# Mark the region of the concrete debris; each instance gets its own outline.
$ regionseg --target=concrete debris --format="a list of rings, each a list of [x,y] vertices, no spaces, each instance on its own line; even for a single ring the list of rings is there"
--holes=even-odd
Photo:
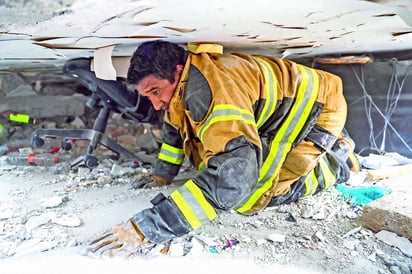
[[[267,238],[269,241],[274,242],[281,243],[285,242],[286,236],[284,234],[272,233],[268,235]]]
[[[60,206],[63,202],[63,197],[57,196],[55,197],[53,197],[42,199],[40,202],[41,205],[46,208],[51,208]]]
[[[349,231],[342,236],[342,238],[346,238],[355,234],[359,232],[360,230],[361,232],[362,227],[360,226],[357,227]]]
[[[208,251],[205,248],[205,244],[195,237],[192,237],[190,241],[190,249],[188,253],[185,255],[190,256],[200,256]]]
[[[312,216],[312,219],[317,220],[322,220],[326,218],[326,209],[324,207],[320,207],[317,213]]]
[[[168,253],[171,257],[172,256],[180,257],[185,255],[185,251],[184,244],[180,241],[174,241],[170,244]]]
[[[396,247],[400,250],[406,255],[410,257],[412,257],[412,243],[407,239],[403,237],[401,237],[392,232],[386,231],[387,230],[382,230],[376,234],[376,237],[380,240],[388,244]]]
[[[65,214],[61,216],[54,216],[50,221],[55,224],[61,225],[62,226],[73,227],[77,227],[81,225],[82,223],[81,219],[78,216],[69,214]]]
[[[1,211],[0,212],[0,220],[8,219],[13,217],[14,215],[14,211],[11,209],[5,209]]]
[[[25,227],[26,231],[31,232],[33,229],[45,224],[47,224],[51,219],[53,214],[51,213],[46,213],[38,216],[33,216],[29,218],[25,224]]]
[[[343,241],[343,245],[346,249],[347,248],[351,250],[355,250],[357,245],[359,244],[359,240],[345,240]]]
[[[36,252],[41,252],[46,250],[50,250],[54,248],[58,245],[58,242],[54,241],[39,241],[38,239],[35,239],[31,240],[25,241],[14,250],[12,252],[14,256],[20,256]]]
[[[114,178],[128,175],[133,175],[136,171],[136,169],[129,167],[123,167],[116,164],[114,164],[111,169],[110,173]]]
[[[80,94],[73,96],[45,96],[31,95],[17,96],[2,98],[2,103],[0,106],[0,112],[11,110],[20,113],[30,114],[32,117],[41,118],[50,118],[58,116],[68,117],[69,116],[81,116],[85,114],[85,104],[88,97]],[[54,108],[44,108],[48,105],[52,105]]]
[[[391,189],[391,193],[370,203],[363,209],[362,220],[363,225],[376,232],[383,230],[387,230],[412,240],[412,205],[410,202],[410,198],[412,194],[412,189],[410,186],[410,178],[407,175],[403,176],[398,176],[391,179],[381,181],[387,188]]]
[[[150,201],[159,190],[167,194],[183,183],[195,173],[188,163],[184,164],[173,185],[155,189],[129,189],[134,176],[151,171],[156,157],[157,143],[148,144],[144,149],[132,144],[140,140],[141,135],[147,133],[147,128],[124,121],[117,115],[110,119],[106,134],[134,152],[152,160],[143,166],[122,159],[114,160],[110,157],[111,153],[101,146],[95,151],[100,163],[93,170],[80,165],[70,170],[70,161],[84,154],[88,144],[78,139],[69,151],[59,150],[55,152],[63,161],[50,167],[4,165],[0,167],[0,242],[0,258],[15,256],[36,252],[82,245],[107,229],[124,221],[141,208],[150,206]],[[365,207],[356,206],[345,200],[334,187],[327,191],[302,199],[297,203],[273,207],[251,216],[244,216],[232,211],[223,212],[213,221],[183,237],[178,238],[167,244],[154,247],[145,254],[152,257],[163,256],[226,256],[238,259],[250,259],[262,264],[309,265],[319,272],[342,273],[387,273],[399,271],[403,274],[412,264],[409,249],[392,244],[387,244],[365,225],[359,222]],[[17,129],[11,138],[2,140],[8,152],[29,148],[36,153],[46,153],[61,145],[59,140],[48,140],[43,148],[32,148],[26,141],[35,127],[45,127],[77,128],[92,124],[93,114],[76,115],[69,120],[58,117],[41,119],[38,125],[1,123]],[[376,184],[381,182],[369,182],[364,173],[351,173],[351,179],[347,185],[355,187]],[[362,265],[355,263],[361,261]]]
[[[265,239],[257,239],[256,242],[257,246],[261,246],[267,243],[268,241]]]

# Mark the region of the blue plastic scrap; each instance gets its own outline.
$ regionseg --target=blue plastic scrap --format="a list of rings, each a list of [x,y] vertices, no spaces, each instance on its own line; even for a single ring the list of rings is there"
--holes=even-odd
[[[337,184],[339,185],[336,185],[336,189],[341,193],[344,198],[349,199],[355,204],[353,205],[365,205],[390,193],[391,192],[389,189],[382,187],[377,186],[359,187],[349,187],[341,184]]]

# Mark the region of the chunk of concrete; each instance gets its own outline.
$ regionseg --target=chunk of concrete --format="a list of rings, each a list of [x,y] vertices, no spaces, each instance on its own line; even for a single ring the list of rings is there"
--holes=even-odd
[[[363,211],[362,218],[362,224],[367,227],[376,232],[383,230],[391,231],[412,241],[412,203],[410,203],[410,198],[412,195],[411,179],[410,181],[410,176],[401,176],[388,179],[385,183],[385,187],[391,188],[391,193],[366,205]]]
[[[13,91],[21,86],[29,86],[31,89],[30,83],[23,75],[19,73],[7,72],[1,72],[0,75],[0,94],[2,94],[6,96]]]
[[[32,117],[37,118],[44,118],[60,116],[80,116],[84,114],[85,110],[85,104],[88,97],[80,94],[68,96],[41,96],[37,95],[19,96],[5,97],[1,99],[0,112],[7,111],[13,111],[21,113],[28,114]]]

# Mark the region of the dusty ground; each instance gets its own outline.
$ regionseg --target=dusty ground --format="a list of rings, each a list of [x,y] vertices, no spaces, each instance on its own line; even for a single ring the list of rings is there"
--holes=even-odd
[[[61,163],[51,168],[28,166],[0,165],[0,272],[5,274],[18,273],[136,273],[212,273],[267,273],[329,273],[412,273],[412,259],[395,247],[386,244],[376,238],[375,233],[360,225],[361,207],[355,207],[349,202],[344,200],[335,189],[300,201],[295,204],[272,208],[253,216],[245,217],[232,212],[224,212],[213,222],[187,236],[174,240],[169,254],[159,255],[154,251],[143,259],[137,257],[127,261],[115,260],[90,260],[82,255],[82,246],[90,240],[126,220],[136,212],[148,206],[151,198],[159,191],[170,193],[177,185],[153,190],[130,190],[131,178],[143,170],[130,168],[130,163],[115,164],[107,160],[102,165],[90,172],[86,169],[68,170],[68,162]],[[30,25],[50,18],[57,13],[70,12],[68,5],[74,1],[37,0],[33,1],[0,0],[0,30],[6,31],[15,25]],[[231,247],[227,247],[230,240],[240,242]]]
[[[150,262],[147,267],[152,270],[167,257],[185,263],[207,259],[203,262],[206,269],[209,263],[218,262],[223,258],[235,263],[233,267],[240,267],[238,273],[245,273],[241,262],[248,261],[259,267],[285,270],[298,268],[300,272],[305,271],[325,273],[410,273],[412,266],[412,259],[401,252],[398,248],[387,245],[376,238],[374,233],[360,225],[359,219],[363,208],[352,206],[350,202],[344,200],[334,188],[321,194],[304,199],[295,204],[272,208],[253,216],[246,217],[233,212],[223,212],[216,220],[187,236],[174,240],[168,254],[160,256],[156,249],[146,257]],[[129,188],[133,176],[145,170],[141,168],[130,168],[131,163],[116,163],[105,159],[102,165],[91,171],[81,167],[69,170],[67,161],[51,167],[21,166],[4,165],[0,167],[0,266],[3,273],[37,273],[39,260],[30,260],[35,256],[48,256],[69,266],[83,259],[81,249],[86,242],[128,219],[136,212],[148,206],[151,198],[159,191],[169,193],[183,180],[177,180],[175,185],[151,190]],[[30,272],[15,271],[24,266],[34,265]],[[188,169],[183,171],[178,179],[186,176],[192,171]],[[228,247],[228,240],[238,240],[238,244]],[[94,262],[99,267],[105,267],[106,261]]]

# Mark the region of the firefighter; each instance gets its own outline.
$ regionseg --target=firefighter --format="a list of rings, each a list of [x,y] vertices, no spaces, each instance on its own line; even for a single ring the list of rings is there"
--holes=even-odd
[[[343,94],[342,81],[338,76],[275,57],[223,53],[222,46],[211,44],[190,44],[185,48],[167,41],[152,41],[141,44],[133,54],[127,76],[127,82],[133,86],[140,95],[148,97],[156,110],[164,110],[163,141],[153,173],[142,178],[142,186],[150,187],[171,184],[186,156],[197,170],[197,174],[167,196],[160,193],[151,201],[153,206],[135,214],[124,224],[88,244],[88,251],[96,255],[129,254],[149,244],[161,244],[183,235],[213,220],[221,210],[235,210],[242,214],[251,215],[269,206],[293,202],[304,196],[311,195],[348,179],[350,171],[345,161],[354,146],[342,135],[347,115],[347,107]]]

